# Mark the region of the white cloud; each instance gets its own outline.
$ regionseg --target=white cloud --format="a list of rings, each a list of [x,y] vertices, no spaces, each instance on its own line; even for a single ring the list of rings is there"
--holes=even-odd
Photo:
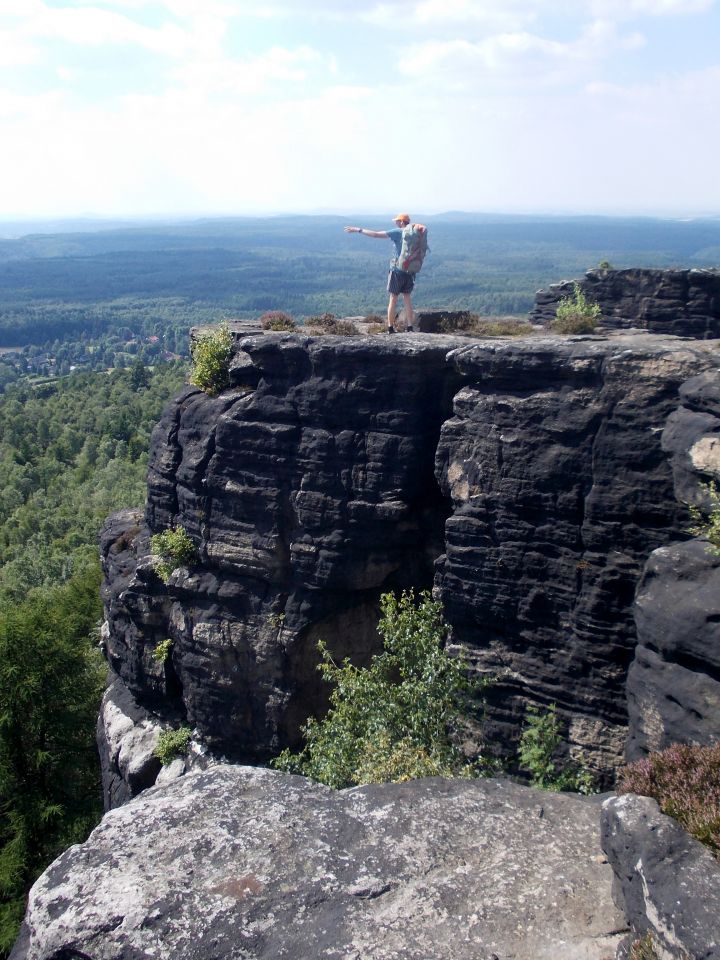
[[[41,58],[40,50],[34,45],[19,40],[14,31],[0,31],[0,68],[8,68],[31,65],[39,62]]]
[[[588,24],[577,39],[564,42],[550,39],[525,31],[496,34],[477,41],[460,40],[432,41],[411,45],[399,66],[400,73],[434,85],[445,83],[457,90],[473,90],[488,77],[519,87],[531,81],[546,84],[569,82],[584,75],[601,59],[617,49],[630,49],[642,45],[644,39],[638,33],[621,35],[610,21],[597,21]]]
[[[16,45],[35,50],[34,57],[38,59],[38,43],[59,41],[76,46],[132,45],[162,56],[178,59],[189,56],[194,51],[215,52],[225,32],[226,20],[211,11],[225,8],[211,2],[201,6],[194,0],[162,0],[169,13],[177,12],[187,19],[184,24],[168,20],[156,27],[149,27],[116,10],[105,9],[97,2],[87,3],[81,0],[73,6],[54,7],[38,0],[23,0],[22,6],[15,0],[0,0],[0,13],[12,18],[9,28],[2,38],[4,49]],[[129,10],[137,9],[139,4],[129,0],[118,1]]]
[[[620,18],[624,19],[640,16],[651,16],[678,15],[704,12],[712,8],[717,0],[590,0],[589,8],[594,16]]]
[[[244,61],[231,60],[227,58],[197,59],[189,62],[171,72],[169,78],[192,92],[196,96],[200,94],[208,96],[215,93],[242,95],[258,94],[273,84],[301,85],[308,79],[310,71],[316,67],[325,68],[329,73],[333,73],[333,61],[306,45],[293,50],[277,47],[272,48],[260,56]]]

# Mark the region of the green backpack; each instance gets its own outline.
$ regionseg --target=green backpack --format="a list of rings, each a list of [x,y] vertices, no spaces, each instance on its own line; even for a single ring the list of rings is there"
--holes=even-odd
[[[427,234],[427,228],[421,224],[411,224],[403,228],[401,249],[395,264],[396,268],[413,275],[418,273],[422,267],[426,255],[428,251]]]

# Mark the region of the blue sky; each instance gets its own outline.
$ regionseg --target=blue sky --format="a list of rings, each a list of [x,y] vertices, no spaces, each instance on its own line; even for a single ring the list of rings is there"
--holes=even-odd
[[[0,213],[1,217],[376,211],[440,212],[444,210],[677,215],[720,214],[720,0],[294,0],[0,0]]]

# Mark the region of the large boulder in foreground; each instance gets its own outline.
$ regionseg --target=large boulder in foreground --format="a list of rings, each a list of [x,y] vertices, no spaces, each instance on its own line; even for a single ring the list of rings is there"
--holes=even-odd
[[[217,766],[150,791],[107,815],[85,844],[70,848],[42,875],[31,891],[28,912],[11,960],[46,960],[81,956],[101,960],[240,960],[266,958],[361,960],[486,960],[511,957],[517,960],[603,960],[611,956],[625,925],[611,898],[611,872],[599,848],[597,802],[575,796],[547,794],[503,780],[468,781],[435,779],[335,791],[307,780],[259,768]]]

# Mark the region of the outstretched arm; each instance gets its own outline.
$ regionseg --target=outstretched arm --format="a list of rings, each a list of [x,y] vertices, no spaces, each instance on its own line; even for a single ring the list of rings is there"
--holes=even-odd
[[[347,226],[343,229],[347,233],[360,233],[366,236],[377,238],[387,238],[388,236],[387,232],[383,231],[374,231],[359,227],[351,226]]]

